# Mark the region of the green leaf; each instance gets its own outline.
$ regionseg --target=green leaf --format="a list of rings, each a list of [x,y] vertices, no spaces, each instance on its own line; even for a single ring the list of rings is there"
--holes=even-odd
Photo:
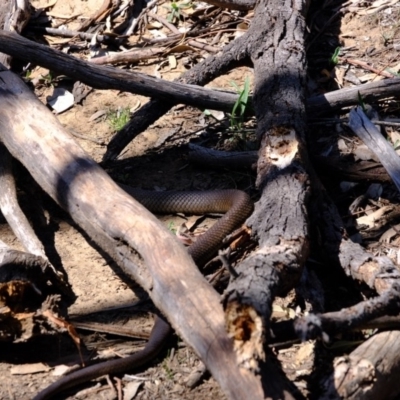
[[[337,47],[334,52],[334,53],[331,58],[330,61],[333,65],[337,65],[339,61],[340,47]]]

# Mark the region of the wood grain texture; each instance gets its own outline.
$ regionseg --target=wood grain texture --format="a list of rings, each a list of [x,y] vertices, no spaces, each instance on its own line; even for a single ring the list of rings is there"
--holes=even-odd
[[[352,400],[357,399],[369,400],[382,399],[388,400],[398,398],[400,391],[398,376],[400,372],[400,331],[390,331],[377,334],[372,337],[347,356],[338,358],[334,361],[334,374],[330,375],[323,383],[323,386],[326,390],[321,398],[340,399]]]
[[[188,104],[196,107],[230,111],[238,98],[238,94],[220,90],[216,91],[178,82],[170,82],[140,73],[126,71],[111,67],[94,65],[93,63],[83,61],[62,52],[26,39],[14,33],[0,31],[0,51],[19,59],[35,63],[49,69],[66,75],[98,89],[113,89],[135,93],[150,97],[155,96],[169,103],[173,102]]]
[[[146,289],[157,307],[163,312],[181,337],[191,346],[204,362],[229,398],[233,399],[264,398],[259,378],[238,367],[230,338],[225,331],[224,318],[219,296],[204,279],[183,247],[157,219],[116,185],[104,171],[80,148],[46,107],[40,103],[18,77],[9,72],[2,72],[0,76],[0,129],[1,139],[14,157],[21,161],[41,187],[59,204],[70,213],[72,217],[102,249],[112,257],[129,277],[133,278]]]

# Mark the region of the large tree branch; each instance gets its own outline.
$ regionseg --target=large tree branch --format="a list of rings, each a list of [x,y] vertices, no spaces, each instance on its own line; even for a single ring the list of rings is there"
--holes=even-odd
[[[246,399],[249,393],[252,399],[262,399],[263,393],[259,379],[237,365],[232,343],[225,330],[223,313],[219,297],[199,272],[186,251],[155,217],[115,184],[109,177],[75,142],[51,113],[15,75],[9,72],[0,72],[0,137],[13,156],[22,162],[42,188],[59,204],[70,213],[72,217],[104,251],[110,254],[128,276],[134,279],[145,288],[157,307],[163,312],[182,338],[192,347],[204,362],[230,399]]]

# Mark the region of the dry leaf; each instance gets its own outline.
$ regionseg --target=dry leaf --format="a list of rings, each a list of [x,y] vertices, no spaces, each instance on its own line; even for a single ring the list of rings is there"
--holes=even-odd
[[[61,376],[66,375],[66,373],[72,370],[77,368],[77,364],[73,365],[75,366],[70,366],[62,364],[63,365],[57,365],[54,369],[52,373],[52,376]]]
[[[216,120],[221,121],[225,118],[225,113],[223,111],[213,110],[208,110],[208,113],[213,116]]]
[[[338,84],[341,89],[343,86],[343,80],[346,73],[346,70],[341,68],[335,67],[334,72],[335,80]]]
[[[169,58],[168,59],[169,65],[171,69],[175,69],[177,66],[177,62],[175,56],[171,55],[167,57]]]
[[[197,51],[196,49],[188,45],[184,44],[180,44],[180,45],[175,46],[169,49],[166,53],[166,54],[175,53],[181,53],[187,51]]]
[[[244,21],[237,25],[237,30],[235,32],[234,37],[236,38],[240,37],[244,35],[248,29],[248,24]]]
[[[385,206],[370,214],[371,215],[361,217],[356,219],[356,221],[358,225],[366,225],[370,228],[373,228],[375,225],[375,221],[379,220],[387,211],[393,209],[393,207],[389,206]]]
[[[167,37],[165,33],[159,30],[155,29],[148,30],[148,32],[155,38],[163,38]]]
[[[48,43],[52,45],[57,44],[63,44],[67,43],[71,41],[71,38],[66,38],[56,37],[52,36],[44,35],[44,37]]]
[[[379,162],[379,160],[376,156],[365,144],[360,144],[362,145],[357,146],[353,151],[355,158],[356,161],[360,160],[364,161],[373,160],[377,162]]]
[[[83,366],[85,365],[83,359],[81,352],[80,344],[81,342],[80,338],[75,329],[74,326],[67,321],[63,319],[58,317],[49,310],[43,311],[43,315],[47,317],[49,321],[53,322],[54,324],[59,326],[65,328],[77,347],[81,360]]]
[[[389,132],[388,131],[388,136],[389,136],[394,146],[394,148],[397,154],[400,155],[400,132],[393,130]]]
[[[373,2],[371,6],[366,9],[365,9],[358,11],[359,16],[360,15],[370,15],[378,12],[384,9],[397,4],[399,0],[378,0]]]
[[[182,223],[178,228],[176,234],[177,239],[182,243],[186,245],[190,245],[193,243],[192,236],[192,235],[187,226],[186,223]]]
[[[381,75],[379,75],[375,73],[367,73],[357,78],[363,83],[373,81],[378,81],[384,79],[385,79],[385,77]]]
[[[48,366],[42,363],[35,363],[31,364],[25,364],[19,365],[12,367],[10,371],[12,375],[19,375],[30,374],[49,371],[51,368]]]
[[[139,100],[137,100],[136,104],[132,107],[130,108],[130,112],[132,113],[138,109],[141,105],[141,101]]]
[[[100,110],[98,111],[93,114],[92,115],[89,119],[89,121],[93,121],[107,114],[107,111],[105,110]]]
[[[40,1],[38,5],[36,2],[35,7],[35,8],[45,10],[51,8],[56,4],[58,0],[55,0],[48,2],[45,0],[41,1]]]
[[[345,140],[341,139],[339,139],[337,143],[338,149],[343,153],[347,153],[349,149],[348,148],[347,144],[346,144]]]
[[[128,383],[124,386],[123,393],[123,400],[129,400],[134,399],[140,387],[143,383],[142,381],[133,381]]]
[[[160,22],[154,21],[147,23],[146,29],[150,31],[150,30],[155,29],[161,29],[163,26]]]

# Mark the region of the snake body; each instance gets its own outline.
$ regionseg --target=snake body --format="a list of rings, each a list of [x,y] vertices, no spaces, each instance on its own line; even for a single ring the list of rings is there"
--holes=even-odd
[[[188,250],[197,265],[202,266],[215,254],[220,246],[223,239],[230,233],[241,225],[246,220],[253,210],[253,203],[250,198],[245,192],[233,189],[223,190],[197,192],[173,191],[160,192],[148,191],[143,191],[125,185],[121,187],[145,207],[154,213],[165,214],[177,212],[196,214],[199,215],[209,213],[224,213],[223,217],[218,220],[206,233],[196,239],[196,242],[191,245]]]
[[[244,192],[237,190],[223,190],[199,192],[180,192],[176,191],[164,192],[152,192],[135,189],[125,185],[119,185],[149,210],[155,213],[164,213],[183,212],[195,214],[214,213],[226,213],[208,231],[197,239],[195,243],[190,246],[188,250],[197,265],[201,266],[211,258],[218,249],[224,237],[240,226],[252,212],[253,204],[249,196]],[[161,350],[171,331],[171,327],[164,319],[157,317],[148,342],[143,350],[125,358],[103,362],[82,369],[65,376],[52,384],[35,396],[33,400],[43,400],[50,399],[58,393],[67,389],[104,375],[121,373],[143,365],[152,360]]]

